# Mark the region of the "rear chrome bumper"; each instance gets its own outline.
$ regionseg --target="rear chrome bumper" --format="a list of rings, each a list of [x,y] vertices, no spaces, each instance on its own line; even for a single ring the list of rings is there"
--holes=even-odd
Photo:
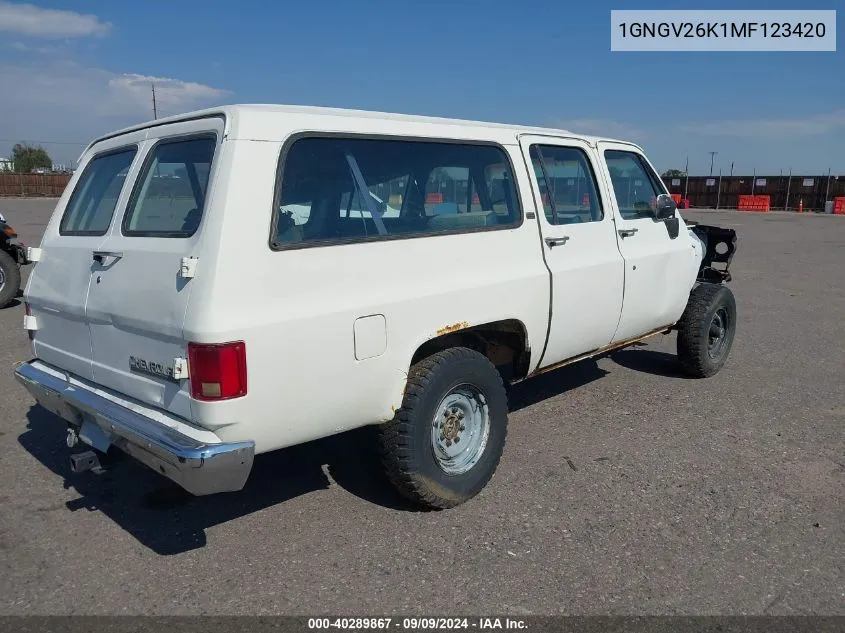
[[[192,437],[162,422],[122,405],[87,387],[80,381],[60,376],[63,372],[49,371],[50,367],[36,360],[18,364],[15,370],[15,376],[41,405],[77,428],[88,422],[95,424],[105,435],[110,443],[157,472],[172,480],[194,495],[205,495],[243,489],[252,467],[255,448],[254,442],[216,443]],[[207,436],[210,432],[200,432]]]

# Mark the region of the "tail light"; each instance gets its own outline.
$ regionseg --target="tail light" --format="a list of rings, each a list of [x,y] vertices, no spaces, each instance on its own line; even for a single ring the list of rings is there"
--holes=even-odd
[[[188,348],[189,371],[192,397],[197,400],[206,401],[226,400],[243,396],[247,394],[247,372],[245,346],[243,341],[220,344],[209,344],[189,343]]]

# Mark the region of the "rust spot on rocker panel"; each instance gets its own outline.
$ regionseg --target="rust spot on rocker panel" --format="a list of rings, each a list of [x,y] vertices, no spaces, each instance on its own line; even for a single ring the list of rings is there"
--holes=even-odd
[[[526,378],[543,374],[573,363],[626,347],[638,342],[662,333],[668,333],[672,326],[663,326],[644,335],[635,337],[606,346],[543,368],[536,370]]]

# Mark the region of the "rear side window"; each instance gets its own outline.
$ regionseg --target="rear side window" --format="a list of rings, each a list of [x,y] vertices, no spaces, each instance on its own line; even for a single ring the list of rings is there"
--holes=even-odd
[[[123,234],[128,236],[189,237],[196,232],[202,216],[212,160],[216,144],[216,136],[205,136],[186,139],[161,141],[152,149],[137,182],[123,221]]]
[[[296,140],[282,156],[281,180],[278,184],[271,246],[276,249],[310,245],[505,228],[519,225],[521,215],[510,163],[503,149],[493,145],[384,139],[304,137]]]
[[[59,231],[61,235],[104,235],[110,226],[113,214],[131,164],[137,152],[137,147],[133,146],[128,148],[102,154],[93,158],[86,166],[69,200],[60,223]]]

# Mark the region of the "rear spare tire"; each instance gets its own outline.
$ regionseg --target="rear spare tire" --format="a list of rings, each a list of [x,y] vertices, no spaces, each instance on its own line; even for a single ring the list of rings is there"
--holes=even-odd
[[[677,354],[684,371],[690,376],[700,378],[712,376],[720,370],[725,363],[730,352],[736,329],[736,305],[734,296],[729,288],[719,284],[703,283],[692,289],[687,306],[678,324]]]
[[[492,478],[504,449],[507,427],[507,399],[501,376],[491,362],[483,355],[467,348],[450,348],[436,353],[416,363],[410,370],[402,406],[392,421],[380,426],[380,444],[383,462],[389,479],[402,494],[414,502],[427,508],[442,509],[457,506],[478,494]]]
[[[21,276],[20,269],[17,263],[7,252],[0,250],[0,308],[6,307],[17,295],[21,282]]]

